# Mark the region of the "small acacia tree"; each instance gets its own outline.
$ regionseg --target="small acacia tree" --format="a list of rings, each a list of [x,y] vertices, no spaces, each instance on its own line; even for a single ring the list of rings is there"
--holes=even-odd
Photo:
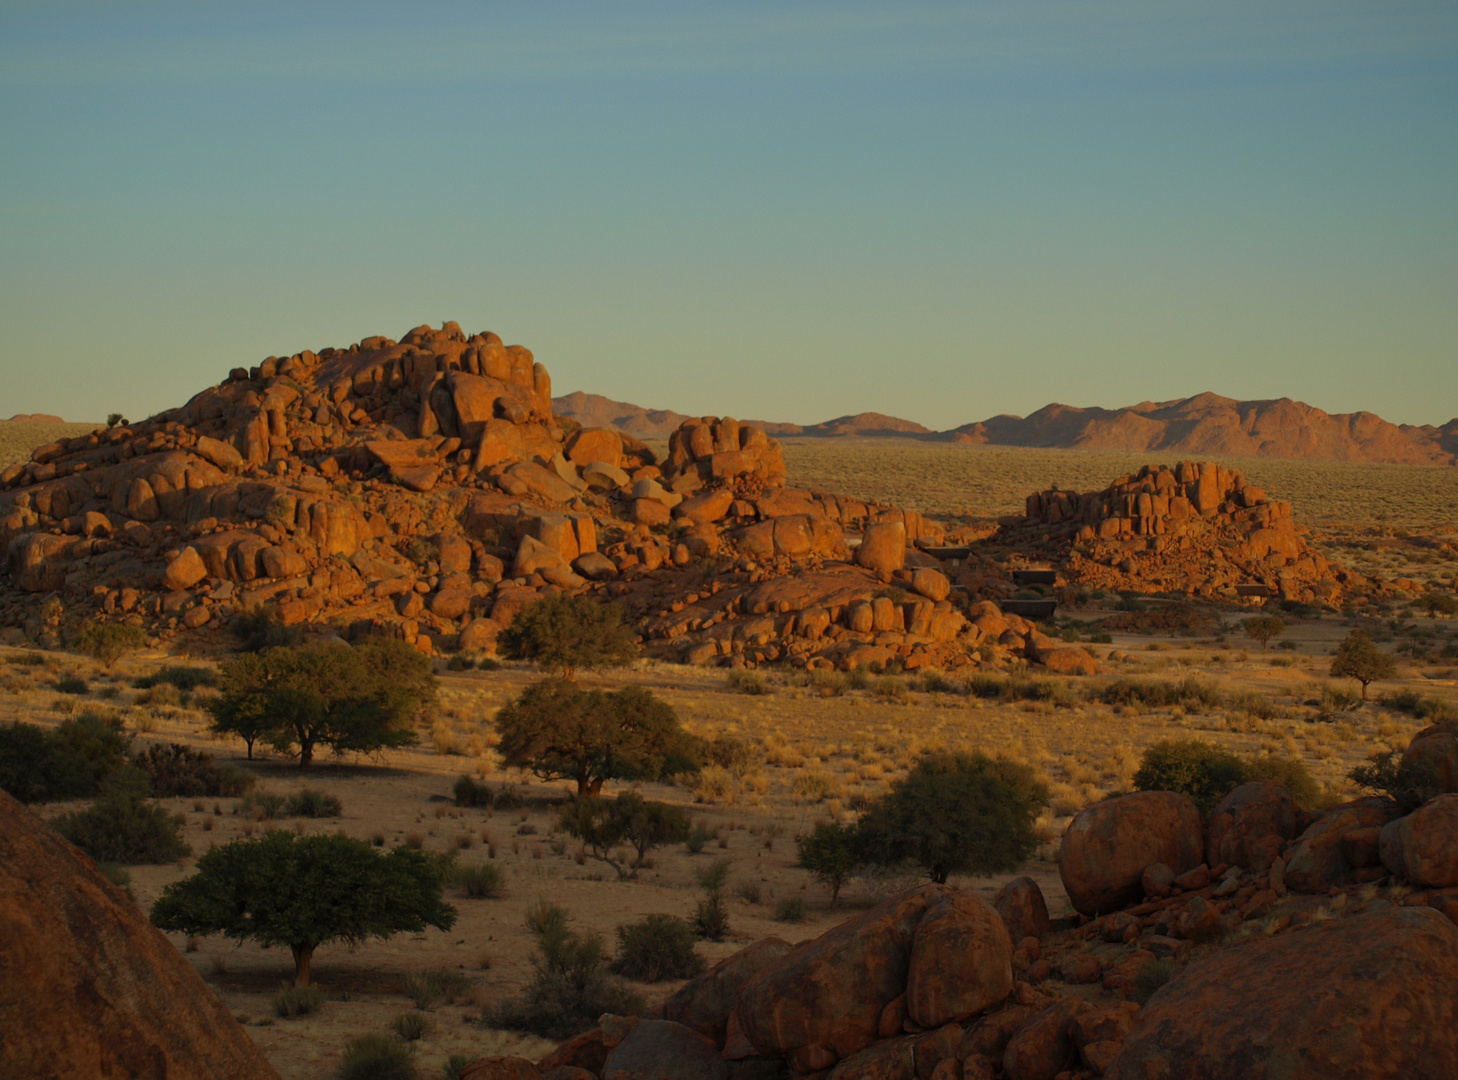
[[[689,818],[684,810],[656,801],[646,800],[634,792],[623,792],[613,799],[580,799],[565,806],[560,814],[560,824],[568,834],[582,840],[590,856],[613,867],[620,880],[635,876],[650,851],[664,844],[685,840],[689,832]],[[626,843],[635,853],[635,858],[626,866],[613,852]]]
[[[919,760],[907,777],[894,784],[888,793],[868,808],[857,826],[857,840],[865,862],[888,867],[911,861],[925,868],[934,882],[944,883],[952,872],[993,873],[1014,870],[1032,854],[1037,842],[1032,825],[1049,800],[1048,789],[1026,765],[973,753],[928,755]]]
[[[278,647],[240,656],[220,669],[220,695],[206,704],[214,719],[213,730],[244,738],[251,759],[254,742],[261,738],[285,753],[297,748],[301,769],[310,766],[317,746],[327,745],[337,753],[410,745],[417,739],[410,722],[435,696],[435,681],[426,658],[403,642],[382,640],[352,648],[343,644],[300,648]]]
[[[1435,618],[1440,615],[1451,616],[1458,614],[1458,596],[1448,593],[1432,590],[1428,590],[1420,599],[1420,603],[1428,610],[1429,616]]]
[[[139,627],[121,623],[92,622],[83,629],[77,639],[77,645],[84,652],[101,661],[108,669],[125,654],[138,648],[145,644],[145,636]]]
[[[861,860],[855,827],[831,822],[821,822],[807,835],[798,840],[799,866],[809,871],[816,880],[830,889],[832,908],[836,905],[840,891],[855,873]]]
[[[1366,629],[1356,628],[1341,642],[1333,658],[1330,670],[1331,677],[1352,677],[1361,684],[1361,697],[1365,702],[1369,684],[1374,681],[1391,678],[1396,674],[1397,664],[1393,656],[1380,649],[1371,639]]]
[[[679,773],[694,772],[700,767],[698,741],[683,729],[672,707],[640,686],[628,686],[614,692],[582,688],[566,680],[548,680],[531,685],[517,700],[499,710],[495,722],[500,738],[498,750],[507,766],[529,770],[542,779],[568,779],[576,782],[578,797],[596,797],[606,779],[655,780]]]
[[[208,852],[198,860],[196,874],[167,887],[152,909],[151,921],[162,929],[200,935],[219,933],[231,938],[289,947],[294,958],[296,984],[309,985],[311,959],[318,946],[332,942],[358,943],[372,937],[387,938],[400,931],[421,932],[428,926],[449,930],[456,920],[456,909],[443,902],[441,863],[426,854],[403,846],[386,853],[377,853],[368,842],[341,835],[298,835],[280,830],[253,841],[237,840]]]
[[[1286,629],[1286,623],[1278,616],[1270,614],[1251,616],[1244,620],[1242,624],[1245,635],[1252,640],[1259,642],[1262,646],[1263,651],[1267,649],[1270,641],[1282,635]]]
[[[594,670],[625,665],[637,657],[638,649],[632,633],[622,622],[622,611],[617,605],[601,603],[585,596],[569,597],[558,595],[534,601],[524,607],[498,639],[498,648],[506,658],[531,661],[546,673],[559,673],[563,679],[572,680],[578,667]]]
[[[1247,764],[1232,752],[1211,743],[1196,739],[1160,740],[1145,750],[1133,779],[1135,789],[1142,791],[1171,791],[1186,795],[1193,801],[1202,814],[1208,814],[1223,797],[1248,779]]]

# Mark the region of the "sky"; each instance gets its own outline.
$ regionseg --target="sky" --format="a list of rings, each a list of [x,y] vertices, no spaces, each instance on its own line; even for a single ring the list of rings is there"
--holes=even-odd
[[[1005,412],[1024,415],[1051,401],[1110,407],[1212,391],[1235,398],[1295,397],[1336,413],[1366,408],[1398,423],[1442,423],[1458,414],[1458,2],[965,0],[959,3],[505,3],[0,2],[0,416],[40,411],[91,421],[119,411],[135,419],[180,403],[236,366],[451,319],[531,348],[561,394],[579,389],[657,409],[810,423],[857,411],[882,411],[942,429]]]

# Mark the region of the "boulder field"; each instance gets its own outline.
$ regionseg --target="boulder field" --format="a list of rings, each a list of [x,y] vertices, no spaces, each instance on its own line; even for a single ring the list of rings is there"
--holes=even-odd
[[[528,349],[450,324],[267,360],[154,417],[47,444],[0,475],[0,639],[56,645],[96,618],[136,625],[158,646],[183,636],[205,649],[239,612],[268,604],[283,622],[347,637],[393,635],[429,652],[491,652],[497,634],[528,601],[550,592],[589,593],[623,604],[651,655],[695,664],[752,665],[774,662],[844,670],[899,661],[906,669],[1031,662],[1071,675],[1098,670],[1086,650],[1051,640],[994,601],[1012,593],[1004,550],[947,546],[943,527],[912,510],[786,486],[783,453],[762,428],[726,417],[688,418],[673,431],[663,457],[630,436],[553,416],[550,376]],[[1170,566],[1227,567],[1190,584],[1212,596],[1236,577],[1260,572],[1285,594],[1333,602],[1357,583],[1304,548],[1283,504],[1270,501],[1223,466],[1183,464],[1125,479],[1097,497],[1041,492],[1000,536],[1021,546],[1012,562],[1061,542],[1062,580],[1163,589]]]
[[[1442,794],[1406,816],[1386,800],[1366,799],[1314,813],[1295,806],[1284,786],[1255,780],[1231,791],[1206,818],[1180,793],[1140,792],[1095,803],[1073,818],[1063,839],[1060,873],[1076,913],[1051,920],[1039,886],[1026,876],[1007,883],[989,903],[973,891],[933,883],[907,890],[797,946],[766,938],[725,959],[641,1017],[608,1016],[537,1063],[518,1058],[481,1059],[461,1074],[470,1080],[562,1080],[714,1077],[724,1080],[813,1077],[817,1080],[1345,1080],[1437,1080],[1458,1075],[1458,968],[1458,793]]]

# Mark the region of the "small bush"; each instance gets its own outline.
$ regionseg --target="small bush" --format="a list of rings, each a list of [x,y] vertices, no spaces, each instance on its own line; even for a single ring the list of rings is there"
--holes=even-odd
[[[253,775],[236,769],[219,767],[211,754],[193,750],[180,744],[154,745],[132,759],[133,766],[147,772],[151,778],[153,794],[158,797],[240,797],[257,781]]]
[[[462,973],[443,970],[434,970],[410,974],[406,980],[406,994],[418,1010],[429,1010],[442,1003],[453,1003],[467,994],[473,985],[470,979]]]
[[[336,796],[305,788],[289,797],[284,804],[284,811],[287,816],[294,817],[321,818],[342,816],[342,803]]]
[[[466,1067],[473,1059],[466,1055],[456,1054],[450,1056],[446,1063],[442,1066],[442,1073],[444,1080],[459,1080]]]
[[[1172,791],[1188,795],[1203,815],[1207,815],[1217,802],[1246,779],[1246,765],[1237,755],[1213,744],[1192,739],[1158,741],[1147,749],[1133,778],[1134,786],[1140,791]]]
[[[762,891],[759,883],[752,881],[741,881],[734,888],[734,895],[745,903],[756,906],[762,902]]]
[[[243,798],[239,805],[239,810],[243,815],[261,820],[271,820],[283,816],[286,800],[283,795],[269,792],[252,792]]]
[[[704,962],[694,949],[695,933],[682,919],[667,914],[653,914],[636,923],[619,925],[616,932],[619,940],[617,955],[610,966],[612,972],[640,982],[653,983],[671,979],[687,979],[704,970]]]
[[[89,685],[85,679],[77,675],[72,674],[60,677],[56,682],[56,688],[59,692],[74,695],[85,695],[89,693]]]
[[[393,1031],[403,1040],[409,1044],[421,1040],[431,1031],[433,1026],[429,1018],[423,1012],[404,1013],[394,1019],[391,1026]]]
[[[108,668],[127,653],[141,647],[145,642],[145,636],[139,627],[119,623],[91,622],[82,631],[77,640],[77,646],[85,653],[101,661]]]
[[[1380,694],[1378,699],[1380,704],[1411,714],[1414,718],[1432,723],[1458,723],[1458,708],[1435,696],[1424,696],[1410,689],[1397,692]]]
[[[849,679],[845,673],[826,669],[817,669],[809,673],[808,680],[809,687],[822,697],[836,697],[843,696],[848,688]]]
[[[730,671],[727,682],[730,689],[736,692],[755,696],[764,695],[770,693],[771,689],[762,675],[758,672],[745,670]]]
[[[504,890],[504,875],[499,867],[491,863],[478,863],[460,868],[454,874],[455,881],[462,889],[467,897],[495,899],[500,897]]]
[[[695,825],[688,834],[685,840],[686,849],[693,854],[701,854],[709,841],[713,838],[713,834],[699,825]]]
[[[525,924],[528,930],[539,937],[561,931],[565,932],[570,916],[566,909],[540,897],[527,911],[525,917]]]
[[[1248,780],[1260,779],[1273,781],[1286,787],[1296,805],[1305,808],[1315,808],[1322,800],[1322,789],[1303,761],[1297,758],[1289,758],[1272,755],[1263,755],[1245,760],[1245,775]]]
[[[276,610],[269,605],[239,614],[228,627],[238,641],[241,651],[256,653],[275,647],[291,647],[297,645],[303,637],[300,628],[295,626],[285,626]]]
[[[278,1018],[291,1019],[315,1013],[325,1001],[325,994],[321,989],[311,986],[284,985],[271,996],[271,1005],[274,1013]]]
[[[396,1038],[378,1034],[365,1034],[346,1043],[341,1056],[338,1080],[414,1080],[415,1074],[414,1058],[408,1045]]]
[[[884,676],[875,680],[871,688],[872,695],[881,700],[900,702],[905,701],[908,695],[908,689],[904,680],[895,676]]]
[[[475,666],[475,662],[467,657],[458,654],[451,657],[447,664],[447,670],[454,671],[461,671],[472,670]]]
[[[217,681],[217,673],[211,669],[179,665],[172,665],[164,668],[157,672],[136,678],[132,682],[133,687],[139,689],[150,689],[162,684],[170,685],[182,693],[189,693],[202,686],[214,686]]]
[[[731,860],[723,857],[697,873],[698,883],[705,891],[705,895],[698,903],[691,921],[694,930],[699,936],[716,941],[722,940],[729,932],[728,912],[723,895]]]
[[[1155,708],[1170,707],[1178,705],[1190,711],[1213,709],[1221,703],[1221,696],[1215,687],[1191,677],[1176,683],[1158,680],[1123,678],[1106,685],[1096,692],[1097,698],[1108,705],[1139,705]]]
[[[777,903],[774,917],[776,921],[795,924],[803,922],[807,917],[807,906],[803,898],[796,896],[784,898]]]
[[[1404,765],[1399,751],[1373,753],[1367,764],[1354,767],[1348,774],[1352,781],[1376,794],[1384,795],[1396,801],[1403,812],[1408,813],[1447,791],[1448,785],[1436,764],[1430,760],[1410,762]]]
[[[489,785],[472,780],[469,776],[463,775],[458,778],[453,787],[454,802],[457,807],[472,807],[491,808],[494,801],[494,794]]]
[[[182,819],[145,800],[150,781],[144,772],[124,766],[114,771],[103,784],[100,798],[92,808],[63,816],[52,823],[60,834],[98,862],[111,862],[130,865],[168,863],[184,857],[192,850],[181,838]]]

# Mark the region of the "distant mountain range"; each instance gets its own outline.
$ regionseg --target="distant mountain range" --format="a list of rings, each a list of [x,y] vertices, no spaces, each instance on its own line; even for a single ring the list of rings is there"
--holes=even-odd
[[[1441,426],[1395,425],[1368,411],[1335,415],[1293,399],[1242,401],[1207,393],[1167,402],[1144,402],[1118,409],[1084,408],[1053,403],[1026,417],[1002,415],[939,432],[907,420],[876,413],[854,414],[811,425],[755,421],[774,437],[896,437],[979,444],[1162,453],[1187,456],[1237,456],[1430,465],[1458,465],[1458,417]],[[612,427],[642,439],[665,439],[688,415],[668,410],[652,410],[580,392],[554,399],[554,411],[589,427]]]

